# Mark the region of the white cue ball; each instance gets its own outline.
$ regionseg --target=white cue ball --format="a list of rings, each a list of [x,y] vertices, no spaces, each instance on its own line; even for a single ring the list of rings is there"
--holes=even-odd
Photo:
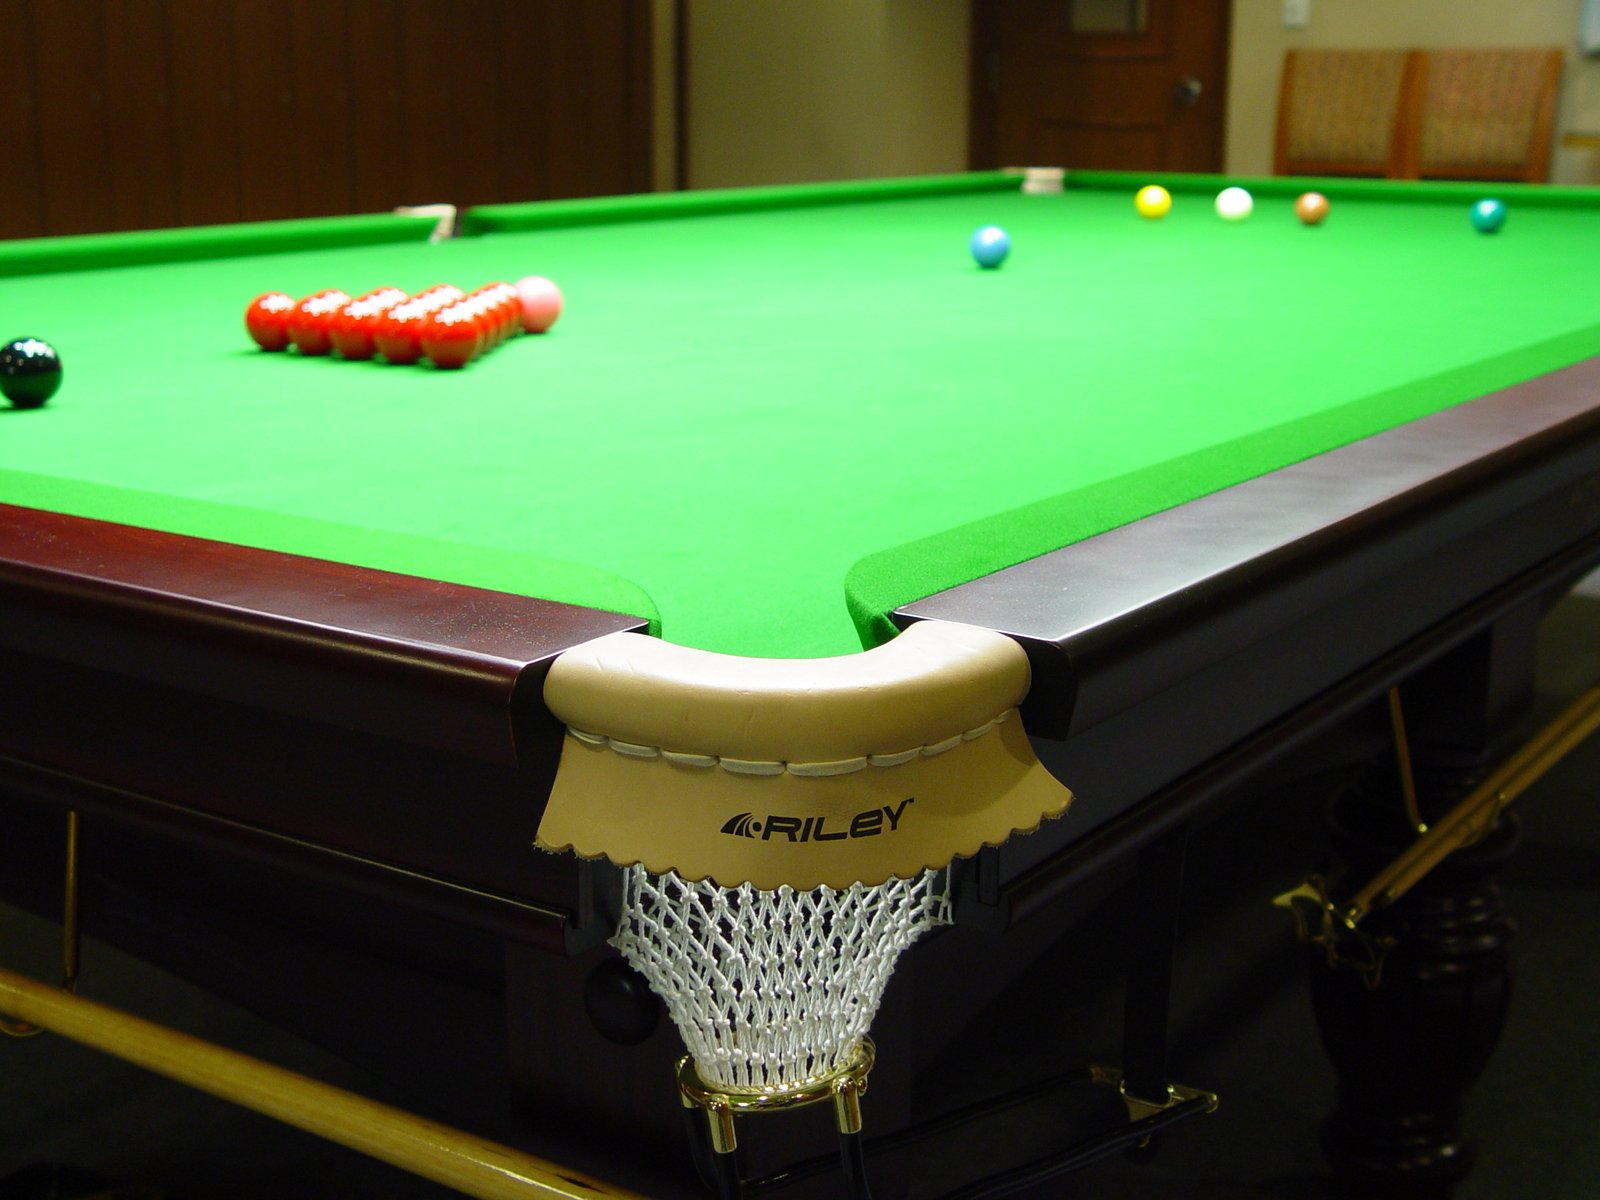
[[[1241,187],[1231,186],[1222,190],[1217,196],[1215,202],[1216,213],[1225,220],[1234,221],[1242,220],[1251,214],[1253,207],[1253,200],[1249,192]]]

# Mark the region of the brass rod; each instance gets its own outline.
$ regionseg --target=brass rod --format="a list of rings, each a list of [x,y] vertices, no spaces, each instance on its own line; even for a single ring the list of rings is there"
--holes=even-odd
[[[1455,850],[1481,837],[1504,807],[1519,796],[1600,726],[1600,686],[1579,697],[1510,757],[1432,827],[1389,864],[1350,900],[1343,913],[1347,923],[1353,925],[1375,907],[1392,903]]]
[[[4,970],[0,970],[0,1011],[162,1075],[330,1140],[481,1200],[529,1200],[534,1197],[567,1200],[644,1200],[636,1193],[606,1184],[546,1161],[319,1082]]]
[[[79,815],[76,810],[68,810],[65,833],[62,933],[62,986],[69,992],[75,990],[78,981],[81,944],[79,914]],[[0,1032],[20,1039],[34,1036],[43,1031],[37,1026],[25,1023],[15,1024],[0,1017]]]
[[[1411,828],[1419,833],[1426,832],[1427,827],[1422,817],[1416,789],[1403,708],[1398,687],[1390,687],[1386,693],[1391,727],[1395,747],[1400,786],[1407,819]]]
[[[80,953],[79,892],[79,813],[75,810],[69,810],[67,815],[64,874],[63,919],[63,987],[69,991],[74,990],[78,982]]]

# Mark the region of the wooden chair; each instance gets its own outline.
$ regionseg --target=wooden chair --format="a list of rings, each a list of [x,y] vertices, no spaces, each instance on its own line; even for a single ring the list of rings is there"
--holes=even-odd
[[[1407,160],[1402,109],[1413,87],[1416,53],[1404,50],[1307,49],[1286,52],[1279,96],[1274,169],[1277,174],[1392,176],[1403,171]]]
[[[1559,49],[1527,48],[1431,50],[1419,53],[1413,80],[1412,131],[1400,139],[1408,155],[1403,177],[1430,179],[1450,178],[1543,182],[1549,178],[1551,148],[1564,54]]]

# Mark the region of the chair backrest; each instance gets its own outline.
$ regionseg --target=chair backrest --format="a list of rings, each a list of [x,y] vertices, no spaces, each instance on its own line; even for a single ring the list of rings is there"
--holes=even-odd
[[[1403,170],[1408,152],[1404,139],[1403,106],[1412,86],[1416,54],[1407,50],[1310,49],[1287,51],[1280,88],[1274,169],[1277,174],[1392,176]]]
[[[1402,139],[1409,157],[1403,172],[1406,177],[1511,180],[1539,183],[1548,179],[1553,131],[1564,55],[1561,50],[1540,48],[1431,50],[1419,53],[1414,85],[1413,134]]]

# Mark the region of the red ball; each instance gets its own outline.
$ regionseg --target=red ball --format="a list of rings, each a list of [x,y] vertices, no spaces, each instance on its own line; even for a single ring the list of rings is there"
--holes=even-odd
[[[412,301],[427,306],[433,311],[446,306],[464,297],[465,293],[457,286],[450,284],[436,284],[412,297]]]
[[[496,345],[489,313],[489,300],[484,290],[480,289],[469,294],[453,306],[471,325],[475,333],[477,344],[476,353],[483,354]]]
[[[515,289],[503,282],[494,282],[485,285],[473,293],[473,297],[482,305],[485,324],[492,344],[497,345],[512,334],[520,323],[520,311],[515,300]]]
[[[477,320],[482,330],[486,349],[492,349],[498,346],[503,339],[496,296],[486,291],[476,299]]]
[[[461,302],[429,315],[420,323],[419,340],[422,353],[438,368],[457,369],[462,367],[480,352],[481,340],[480,328],[470,306]]]
[[[286,324],[289,313],[295,308],[295,300],[283,292],[269,292],[256,297],[247,308],[245,316],[246,327],[250,337],[265,351],[281,351],[286,349],[290,341]]]
[[[519,280],[515,286],[521,308],[523,330],[529,333],[542,333],[549,329],[560,315],[563,307],[563,297],[557,285],[545,277],[530,276]]]
[[[430,313],[415,301],[408,301],[389,310],[377,320],[374,332],[375,351],[391,363],[403,365],[416,362],[421,356],[419,334],[422,323]]]
[[[332,348],[345,358],[355,360],[370,359],[376,353],[375,338],[378,321],[386,313],[407,299],[407,294],[398,289],[384,288],[370,292],[344,306],[329,321],[329,335]]]
[[[288,316],[287,325],[289,338],[302,355],[314,356],[327,355],[331,349],[329,322],[352,299],[347,293],[334,289],[326,289],[304,298]]]
[[[511,284],[499,283],[494,286],[498,302],[497,313],[503,339],[512,337],[522,332],[522,309],[516,290]]]

